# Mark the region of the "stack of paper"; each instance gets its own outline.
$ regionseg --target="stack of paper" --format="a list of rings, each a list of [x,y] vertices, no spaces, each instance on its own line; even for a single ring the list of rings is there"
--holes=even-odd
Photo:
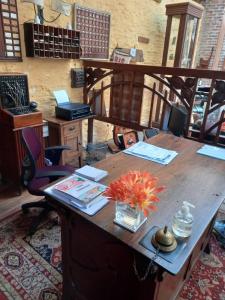
[[[143,142],[140,141],[124,151],[124,153],[125,153],[149,160],[165,165],[169,163],[175,158],[178,153],[175,151],[162,148],[158,147],[154,145]]]
[[[58,183],[53,187],[55,192],[60,194],[67,198],[74,203],[79,207],[88,208],[88,206],[92,205],[98,195],[99,196],[106,188],[106,186],[89,180],[77,175],[73,175]]]
[[[67,178],[59,182],[51,187],[46,189],[45,192],[50,195],[60,200],[70,204],[83,211],[91,215],[100,209],[108,203],[108,199],[102,195],[102,192],[106,190],[106,186],[89,180],[81,177],[77,175],[72,175]]]
[[[201,147],[197,152],[197,153],[208,156],[219,159],[224,160],[225,160],[225,149],[223,148],[217,147],[215,146],[205,145]]]
[[[93,167],[87,165],[81,168],[76,170],[75,173],[90,180],[97,181],[98,181],[102,179],[108,175],[108,172],[104,170]]]

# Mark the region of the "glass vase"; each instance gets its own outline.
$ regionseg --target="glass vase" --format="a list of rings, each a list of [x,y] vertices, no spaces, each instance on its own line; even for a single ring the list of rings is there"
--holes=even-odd
[[[133,232],[136,232],[137,230],[147,219],[144,215],[142,211],[136,207],[131,207],[129,204],[117,201],[115,205],[115,217],[114,221],[115,223],[124,227]]]

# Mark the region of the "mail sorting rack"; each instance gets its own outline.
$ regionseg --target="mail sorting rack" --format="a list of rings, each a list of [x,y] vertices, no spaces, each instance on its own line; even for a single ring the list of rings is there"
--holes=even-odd
[[[28,23],[24,23],[24,31],[26,52],[26,56],[31,57],[59,58],[75,59],[79,58],[81,54],[80,41],[80,32],[78,31],[55,27],[38,24]]]
[[[5,60],[22,61],[21,47],[20,43],[20,39],[19,24],[17,6],[16,0],[0,0],[0,60]]]

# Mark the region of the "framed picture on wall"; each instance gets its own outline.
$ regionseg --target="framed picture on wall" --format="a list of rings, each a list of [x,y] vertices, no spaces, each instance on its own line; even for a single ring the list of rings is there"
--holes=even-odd
[[[89,8],[83,7],[75,3],[74,8],[74,29],[80,31],[80,45],[82,50],[82,54],[81,58],[89,58],[108,59],[109,55],[109,45],[110,27],[110,23],[111,15],[107,12],[100,11]]]

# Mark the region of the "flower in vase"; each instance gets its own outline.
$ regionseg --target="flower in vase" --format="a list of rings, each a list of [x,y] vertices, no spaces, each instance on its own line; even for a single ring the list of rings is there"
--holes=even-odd
[[[161,187],[157,187],[158,178],[155,177],[151,174],[147,172],[135,171],[131,171],[126,174],[121,176],[110,184],[104,193],[104,195],[110,199],[110,200],[123,202],[128,204],[132,207],[135,207],[143,211],[146,216],[148,215],[151,210],[156,210],[155,203],[159,201],[159,199],[156,194],[157,194],[165,189],[162,185]]]

